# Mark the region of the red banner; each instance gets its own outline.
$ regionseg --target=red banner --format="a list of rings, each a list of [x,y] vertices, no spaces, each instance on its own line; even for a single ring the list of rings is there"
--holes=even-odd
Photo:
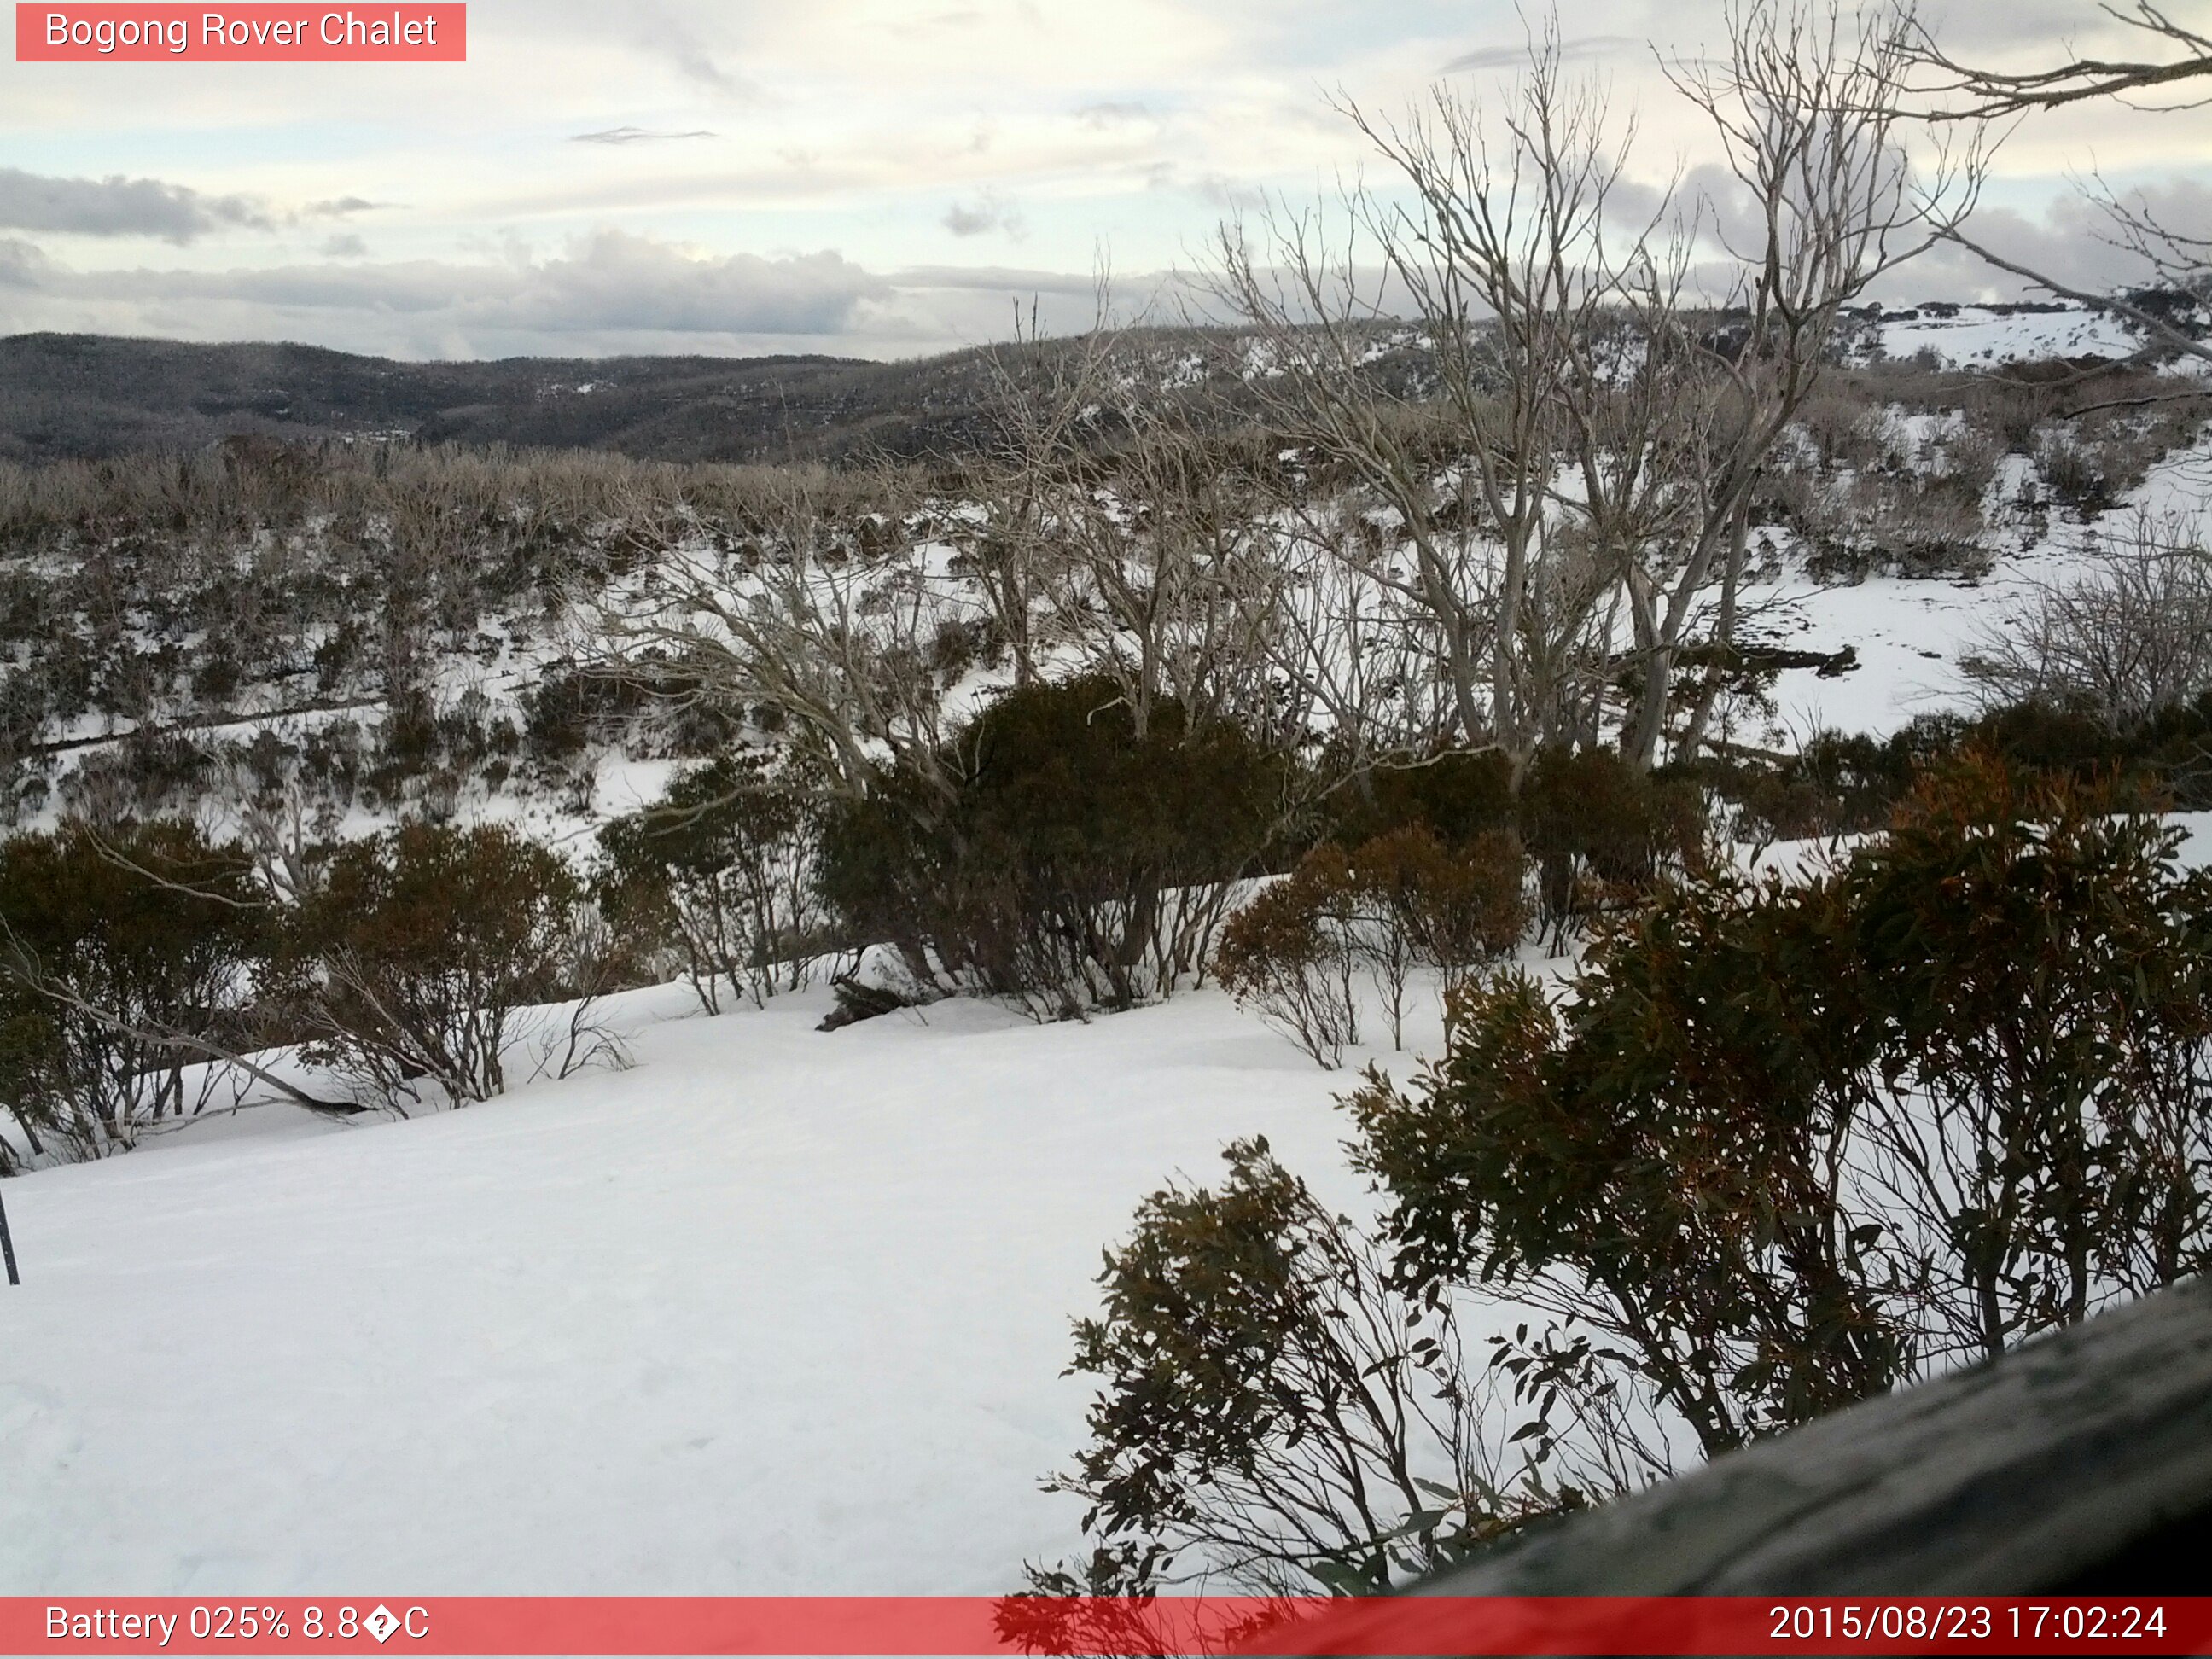
[[[161,1598],[0,1598],[0,1652],[13,1654],[798,1655],[988,1655],[1048,1641],[1079,1653],[1382,1656],[2073,1653],[2212,1654],[2212,1597],[2042,1598],[1476,1598],[1439,1596],[1290,1600],[1209,1597],[1137,1600],[957,1597],[384,1597]]]
[[[349,61],[460,62],[466,58],[466,5],[460,3],[334,6],[271,3],[188,5],[115,3],[17,4],[15,8],[15,57],[20,62],[311,62]]]

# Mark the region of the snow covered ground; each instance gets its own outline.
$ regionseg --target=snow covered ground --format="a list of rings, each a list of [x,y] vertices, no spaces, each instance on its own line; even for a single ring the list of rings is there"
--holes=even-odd
[[[1892,359],[1908,359],[1923,352],[1932,354],[1945,368],[1987,368],[2007,363],[2053,358],[2120,358],[2142,349],[2143,334],[2113,316],[2080,307],[2064,306],[2040,311],[2000,311],[1985,306],[1937,304],[1889,310],[1870,331],[1882,355]]]
[[[270,1106],[98,1164],[50,1169],[5,1186],[25,1285],[0,1295],[0,1593],[560,1593],[992,1592],[1016,1587],[1022,1559],[1072,1552],[1080,1508],[1037,1487],[1082,1444],[1085,1382],[1065,1377],[1070,1319],[1094,1307],[1100,1247],[1126,1233],[1135,1205],[1175,1171],[1210,1181],[1226,1139],[1260,1132],[1332,1202],[1361,1205],[1331,1097],[1347,1086],[1212,990],[1091,1024],[1036,1026],[989,1006],[959,1002],[821,1034],[822,993],[707,1019],[680,986],[626,999],[636,1061],[430,1118],[338,1127]],[[1438,1046],[1431,999],[1408,1042]]]
[[[204,1122],[123,1158],[13,1179],[3,1188],[26,1285],[0,1291],[0,1593],[556,1593],[994,1592],[1015,1586],[1024,1559],[1056,1559],[1078,1547],[1079,1504],[1037,1490],[1081,1445],[1088,1382],[1064,1376],[1071,1320],[1094,1307],[1100,1247],[1124,1235],[1137,1202],[1175,1173],[1211,1181],[1223,1142],[1255,1133],[1344,1209],[1367,1203],[1339,1147],[1346,1126],[1332,1104],[1368,1054],[1331,1074],[1212,990],[1091,1024],[1036,1026],[1000,1008],[958,1002],[821,1035],[822,993],[705,1019],[682,986],[622,999],[636,1062],[421,1120],[334,1125],[277,1105]],[[2033,582],[2060,576],[2130,509],[2203,514],[2212,493],[2212,443],[2161,461],[2120,515],[2011,537],[1984,578],[1817,586],[1793,563],[1745,596],[1759,640],[1859,658],[1844,675],[1785,671],[1775,689],[1784,740],[1822,728],[1883,732],[1966,696],[1957,661],[1975,630]],[[1960,315],[1890,326],[1886,347],[1980,360],[1988,334],[2090,352],[2080,315]],[[591,813],[497,800],[482,809],[568,843],[659,792],[670,763],[634,759],[602,769]],[[1432,1000],[1407,1031],[1415,1053],[1441,1046]],[[2191,861],[2212,860],[2212,814],[2189,820]]]
[[[1344,1159],[1335,1098],[1370,1057],[1401,1077],[1442,1038],[1432,996],[1416,999],[1405,1054],[1358,1052],[1329,1073],[1212,989],[1089,1024],[1035,1025],[998,1006],[962,1000],[821,1034],[822,991],[708,1018],[677,985],[618,1000],[635,1065],[525,1087],[497,1101],[419,1119],[334,1124],[283,1106],[249,1107],[100,1164],[51,1168],[5,1184],[25,1285],[0,1297],[0,1594],[991,1593],[1015,1587],[1024,1559],[1059,1559],[1079,1547],[1079,1505],[1037,1488],[1081,1446],[1088,1382],[1065,1376],[1070,1320],[1094,1308],[1100,1248],[1125,1235],[1136,1204],[1172,1175],[1212,1180],[1226,1140],[1258,1133],[1331,1204],[1358,1215],[1371,1202]],[[2212,860],[2212,813],[2184,819],[2188,863]],[[1803,842],[1768,849],[1761,867],[1799,867],[1816,852]]]
[[[1887,735],[1921,714],[1959,708],[1971,702],[1971,686],[1959,665],[1978,633],[2038,584],[2062,582],[2084,565],[2083,550],[2099,538],[2119,534],[2139,513],[2198,524],[2200,535],[2212,543],[2212,440],[2203,439],[2158,461],[2121,505],[2085,523],[2054,517],[2043,534],[1997,549],[1988,574],[1980,577],[1922,579],[1876,575],[1856,584],[1820,584],[1804,574],[1801,562],[1785,558],[1778,580],[1747,585],[1744,597],[1749,637],[1796,649],[1831,653],[1849,646],[1857,653],[1857,667],[1826,678],[1810,668],[1783,671],[1774,694],[1782,741],[1793,746],[1820,729]]]
[[[823,991],[704,1018],[683,986],[629,994],[615,1004],[635,1061],[429,1117],[336,1124],[285,1106],[247,1107],[100,1164],[50,1168],[5,1184],[24,1285],[0,1291],[0,1595],[989,1593],[1015,1587],[1024,1559],[1058,1559],[1078,1548],[1079,1505],[1038,1487],[1081,1446],[1089,1382],[1065,1376],[1071,1319],[1094,1308],[1100,1248],[1125,1235],[1136,1204],[1172,1175],[1210,1181],[1224,1141],[1258,1133],[1330,1203],[1357,1215],[1371,1203],[1344,1159],[1336,1097],[1370,1058],[1401,1077],[1442,1042],[1433,996],[1414,999],[1406,1054],[1360,1051],[1328,1073],[1214,989],[1088,1024],[1036,1025],[993,1005],[960,1000],[821,1034]],[[2212,812],[2180,817],[2185,864],[2212,862]],[[1824,849],[1803,842],[1767,848],[1759,869],[1807,869]]]

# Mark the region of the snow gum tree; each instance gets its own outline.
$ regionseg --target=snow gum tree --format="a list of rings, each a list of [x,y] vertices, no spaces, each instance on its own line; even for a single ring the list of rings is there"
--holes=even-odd
[[[678,776],[654,807],[611,822],[600,833],[603,864],[598,884],[603,902],[620,924],[675,944],[686,976],[708,1013],[720,1012],[724,990],[741,990],[758,1005],[779,989],[799,989],[809,973],[806,945],[815,943],[823,921],[815,881],[821,809],[812,792],[793,778],[775,775],[763,755],[732,754]]]
[[[1736,8],[1717,58],[1669,66],[1674,89],[1707,116],[1724,161],[1702,189],[1653,189],[1625,172],[1635,131],[1595,91],[1569,84],[1555,30],[1534,43],[1522,81],[1495,102],[1446,88],[1398,122],[1342,106],[1385,165],[1385,182],[1348,190],[1335,216],[1281,208],[1221,232],[1213,288],[1218,307],[1258,337],[1250,385],[1268,420],[1341,472],[1386,527],[1386,550],[1316,527],[1321,562],[1350,563],[1413,641],[1441,719],[1427,730],[1397,729],[1428,703],[1396,682],[1337,716],[1373,725],[1384,754],[1442,739],[1504,755],[1516,790],[1543,746],[1586,746],[1616,731],[1622,755],[1640,769],[1657,763],[1679,714],[1678,749],[1695,748],[1718,682],[1707,665],[1689,675],[1686,653],[1704,640],[1730,645],[1754,490],[1831,356],[1844,310],[1881,276],[1927,247],[1972,202],[1981,162],[1971,138],[1918,172],[1900,136],[1910,18],[1885,11],[1848,24],[1836,8]],[[1433,364],[1420,385],[1395,387],[1374,366],[1393,342],[1410,337]]]

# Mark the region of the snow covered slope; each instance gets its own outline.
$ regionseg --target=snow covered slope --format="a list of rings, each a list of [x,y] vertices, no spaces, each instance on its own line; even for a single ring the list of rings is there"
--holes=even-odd
[[[1936,303],[1887,310],[1869,329],[1869,344],[1890,359],[1905,359],[1928,352],[1948,369],[1987,368],[2007,363],[2055,358],[2120,358],[2136,352],[2144,343],[2142,332],[2109,314],[2069,303],[2033,307]]]
[[[2063,583],[2084,567],[2083,549],[2124,532],[2140,513],[2199,526],[2197,535],[2212,544],[2212,438],[2158,460],[2120,505],[2083,523],[2057,520],[1996,551],[1986,575],[1929,579],[1875,575],[1856,584],[1822,584],[1807,575],[1800,561],[1785,557],[1776,580],[1746,585],[1747,635],[1763,642],[1824,653],[1852,647],[1859,665],[1845,673],[1824,678],[1813,669],[1784,670],[1774,688],[1780,732],[1771,735],[1787,744],[1801,741],[1820,729],[1887,735],[1921,714],[1959,709],[1972,703],[1972,686],[1959,667],[1978,634],[2039,585]],[[2019,517],[1999,509],[1992,514],[2000,535],[2014,530]]]
[[[991,1592],[1015,1588],[1022,1559],[1072,1551],[1080,1509],[1036,1487],[1081,1444],[1085,1383],[1063,1377],[1070,1319],[1093,1308],[1100,1247],[1126,1232],[1135,1204],[1176,1170],[1210,1181],[1225,1139],[1261,1132],[1331,1200],[1358,1205],[1330,1097],[1346,1085],[1212,991],[1091,1024],[1036,1027],[989,1006],[959,1002],[819,1035],[820,993],[712,1019],[679,1017],[686,990],[634,994],[635,1068],[587,1074],[430,1119],[334,1127],[270,1107],[258,1122],[9,1182],[5,1195],[26,1284],[0,1298],[0,1593],[549,1593]]]

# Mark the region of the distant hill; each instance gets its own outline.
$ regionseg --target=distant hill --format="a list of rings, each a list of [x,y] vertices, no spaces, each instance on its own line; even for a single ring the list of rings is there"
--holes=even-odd
[[[294,344],[191,344],[159,340],[45,333],[0,337],[0,459],[96,458],[147,448],[197,448],[240,433],[297,440],[403,434],[431,441],[605,448],[641,458],[685,461],[834,458],[871,448],[908,458],[957,452],[975,443],[989,369],[979,350],[892,364],[813,356],[729,359],[690,356],[404,362]]]
[[[985,435],[996,379],[990,348],[891,362],[825,356],[520,358],[489,362],[399,362],[295,344],[202,344],[90,335],[28,334],[0,338],[0,460],[94,458],[149,449],[196,449],[243,433],[300,441],[368,436],[611,450],[640,459],[678,461],[836,460],[866,453],[917,460],[970,453]],[[1995,372],[2011,363],[2048,358],[2079,362],[2128,356],[2142,343],[2135,330],[2077,306],[2046,302],[1983,306],[1932,302],[1904,309],[1864,308],[1838,341],[1840,356],[1856,363],[1918,360],[1949,370]],[[1248,340],[1170,328],[1136,330],[1137,373],[1166,398],[1226,375],[1248,380],[1268,372]],[[1418,396],[1433,375],[1417,329],[1378,321],[1370,370],[1400,395]],[[1020,350],[1051,354],[1068,343],[1050,341]]]

